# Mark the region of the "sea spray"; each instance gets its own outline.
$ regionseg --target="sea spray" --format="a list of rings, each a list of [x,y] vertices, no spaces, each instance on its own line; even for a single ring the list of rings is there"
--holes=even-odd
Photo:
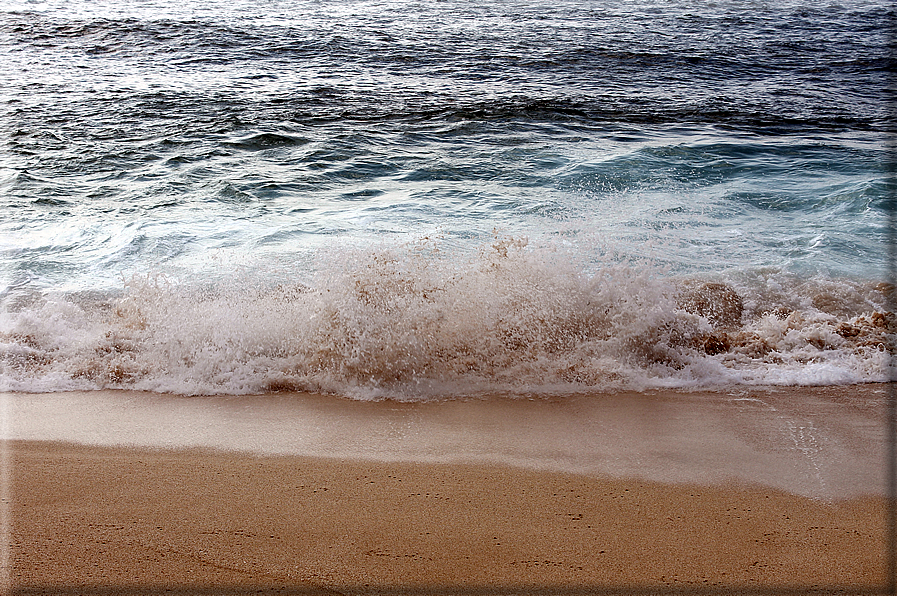
[[[897,329],[894,316],[883,308],[890,286],[845,280],[799,278],[771,270],[724,279],[679,278],[647,260],[630,259],[601,247],[586,252],[561,240],[529,242],[526,238],[499,236],[471,251],[457,251],[435,236],[408,243],[322,250],[317,270],[270,277],[246,271],[211,283],[152,275],[130,279],[118,295],[42,295],[3,312],[0,318],[0,389],[38,391],[95,388],[127,388],[190,394],[245,394],[287,390],[322,392],[360,398],[428,399],[489,394],[557,394],[657,387],[690,387],[735,384],[828,384],[885,381],[889,371],[888,345]]]

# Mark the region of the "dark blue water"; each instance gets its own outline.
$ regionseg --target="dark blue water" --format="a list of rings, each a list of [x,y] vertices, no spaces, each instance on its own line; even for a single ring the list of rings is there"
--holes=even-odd
[[[719,2],[696,6],[685,2],[257,2],[245,4],[184,2],[0,3],[0,205],[0,355],[0,385],[14,391],[117,386],[204,393],[305,389],[350,395],[416,397],[501,391],[542,393],[664,385],[685,386],[738,383],[828,384],[888,379],[887,346],[895,327],[885,305],[886,208],[896,184],[888,174],[887,138],[895,129],[889,31],[896,15],[888,3]]]

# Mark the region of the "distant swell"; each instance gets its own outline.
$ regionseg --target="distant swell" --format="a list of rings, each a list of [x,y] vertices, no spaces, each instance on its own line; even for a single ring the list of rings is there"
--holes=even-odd
[[[163,17],[142,20],[131,14],[82,17],[14,11],[0,14],[0,29],[11,47],[28,49],[50,69],[84,68],[115,87],[109,107],[128,117],[136,110],[178,109],[202,119],[218,108],[233,115],[272,122],[366,121],[428,118],[494,119],[513,118],[641,124],[678,123],[716,123],[743,129],[750,127],[894,130],[893,115],[881,108],[892,102],[888,90],[894,63],[887,38],[894,11],[873,5],[853,10],[837,7],[808,11],[802,6],[730,6],[702,11],[689,4],[657,10],[612,2],[602,6],[530,6],[511,16],[499,4],[471,7],[435,18],[430,28],[402,27],[406,15],[399,4],[346,17],[328,5],[296,22],[249,13],[249,20],[193,11],[174,19],[169,8]],[[140,89],[128,81],[117,81],[121,64],[139,63],[145,78],[166,81],[150,87],[168,91],[170,77],[177,77],[176,89],[133,103],[118,104]],[[86,96],[67,95],[83,105],[79,117],[87,117],[99,96],[91,89]],[[52,78],[40,84],[40,92],[79,91]]]

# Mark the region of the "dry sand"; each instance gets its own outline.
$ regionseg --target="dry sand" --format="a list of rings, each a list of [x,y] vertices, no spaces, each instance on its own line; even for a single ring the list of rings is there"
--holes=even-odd
[[[8,585],[19,594],[226,594],[276,593],[315,594],[410,593],[443,594],[748,594],[885,593],[885,505],[880,491],[858,488],[857,494],[823,498],[740,479],[706,483],[670,482],[484,462],[379,461],[375,458],[243,453],[193,445],[162,449],[25,439],[12,419],[13,438],[6,446],[9,506],[5,517],[11,545]],[[833,452],[842,459],[854,453],[861,462],[881,410],[882,394],[873,387],[838,393],[794,391],[850,406],[841,432],[823,432],[817,419],[816,468]],[[761,432],[769,452],[793,457]],[[849,475],[849,468],[824,467],[830,474]],[[847,440],[854,441],[852,449],[826,449]],[[19,416],[23,410],[7,404]],[[647,459],[650,441],[643,444]]]

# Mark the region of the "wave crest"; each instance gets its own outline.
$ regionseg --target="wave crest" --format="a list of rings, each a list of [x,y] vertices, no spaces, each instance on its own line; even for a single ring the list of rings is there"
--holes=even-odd
[[[397,247],[332,251],[306,285],[290,279],[264,280],[236,276],[215,284],[183,283],[156,275],[130,281],[121,296],[104,298],[42,297],[30,305],[5,312],[0,320],[0,385],[7,390],[37,391],[120,387],[180,393],[254,393],[301,389],[364,398],[420,399],[488,393],[556,393],[727,384],[821,384],[884,381],[890,376],[890,355],[897,324],[884,305],[891,286],[842,280],[799,280],[772,271],[736,280],[671,278],[650,264],[599,251],[588,258],[559,242],[533,247],[523,238],[497,238],[471,254],[457,255],[432,238]]]

